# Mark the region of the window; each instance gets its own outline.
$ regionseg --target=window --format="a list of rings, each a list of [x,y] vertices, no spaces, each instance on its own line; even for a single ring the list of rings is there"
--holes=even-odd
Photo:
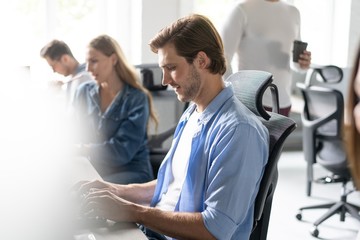
[[[123,48],[125,54],[128,54],[130,42],[129,38],[130,34],[127,30],[130,23],[128,11],[129,1],[105,0],[100,1],[96,0],[13,0],[13,1],[0,3],[3,19],[2,23],[6,38],[3,37],[2,45],[0,50],[5,53],[6,58],[15,66],[26,66],[31,68],[31,79],[47,79],[60,78],[64,77],[53,73],[44,60],[39,57],[40,50],[46,43],[55,38],[65,41],[70,47],[74,55],[79,62],[84,62],[85,58],[86,45],[90,40],[100,34],[107,34],[111,35],[117,39]],[[11,24],[6,24],[6,22],[11,22]]]
[[[315,64],[325,65],[332,64],[344,67],[348,66],[349,42],[350,33],[349,35],[351,15],[350,9],[351,7],[351,0],[330,0],[326,1],[320,0],[310,0],[306,1],[302,0],[292,0],[291,2],[298,8],[301,14],[302,26],[302,30],[301,32],[303,40],[309,42],[309,48],[312,52],[312,62]]]

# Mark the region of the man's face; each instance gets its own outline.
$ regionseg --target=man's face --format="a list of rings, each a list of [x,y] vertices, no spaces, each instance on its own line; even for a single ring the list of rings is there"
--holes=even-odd
[[[177,95],[179,100],[183,102],[196,101],[200,92],[201,85],[201,81],[199,73],[196,68],[194,64],[189,64],[184,57],[177,55],[175,48],[172,44],[166,44],[163,48],[159,49],[158,53],[159,61],[159,65],[163,72],[162,85],[170,85],[174,90]]]
[[[64,55],[57,60],[53,60],[48,57],[45,57],[45,58],[49,65],[53,70],[55,72],[64,76],[67,76],[71,74],[71,73],[65,62],[64,57],[65,59],[65,55]]]

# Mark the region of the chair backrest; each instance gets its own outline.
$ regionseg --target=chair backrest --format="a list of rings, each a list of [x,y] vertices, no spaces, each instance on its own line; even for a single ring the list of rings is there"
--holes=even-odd
[[[305,85],[310,86],[315,84],[316,85],[322,85],[335,84],[339,83],[343,80],[344,74],[343,75],[343,70],[337,66],[333,65],[326,65],[324,66],[320,66],[312,68],[309,69],[306,75],[305,84]]]
[[[273,96],[273,111],[278,111],[278,94],[276,86],[272,82],[273,79],[271,74],[267,72],[254,70],[245,70],[232,74],[226,81],[231,82],[234,89],[235,96],[256,115],[267,128],[270,136],[269,152],[269,156],[267,164],[265,167],[264,174],[260,184],[260,188],[255,201],[255,206],[253,227],[250,239],[253,240],[265,240],[267,236],[268,224],[269,224],[273,195],[277,184],[278,174],[277,164],[280,157],[285,140],[296,127],[296,123],[291,119],[274,112],[268,112],[264,110],[262,103],[263,94],[267,88],[270,88]]]
[[[313,164],[317,163],[320,156],[327,160],[326,154],[331,153],[326,150],[333,145],[340,148],[339,150],[330,154],[341,156],[344,160],[345,152],[342,148],[341,139],[341,132],[344,110],[344,104],[343,97],[347,90],[347,81],[343,81],[344,75],[342,68],[332,65],[321,66],[313,67],[308,70],[304,83],[300,82],[296,84],[301,93],[304,103],[301,114],[302,136],[304,157],[307,164],[306,177],[307,184],[306,189],[307,196],[311,196],[312,186],[314,179],[314,173]],[[326,141],[319,140],[327,138]]]
[[[272,74],[264,71],[250,70],[244,70],[233,74],[225,81],[231,82],[234,88],[234,93],[237,98],[245,105],[256,115],[263,118],[263,119],[268,120],[270,117],[269,113],[264,109],[262,102],[263,95],[266,89],[269,87],[272,93],[272,98],[273,112],[279,112],[279,104],[277,87],[272,83]],[[252,94],[246,94],[250,92]],[[240,77],[242,79],[239,81]]]
[[[302,113],[303,135],[303,146],[305,159],[311,163],[315,163],[316,162],[335,174],[344,175],[348,176],[349,174],[347,167],[346,153],[343,147],[342,134],[342,129],[344,117],[344,101],[342,93],[338,90],[322,86],[307,86],[303,84],[298,84],[297,86],[301,91],[304,101],[304,108]]]
[[[301,91],[304,101],[304,106],[302,114],[302,121],[305,127],[310,128],[312,132],[325,135],[337,137],[337,138],[341,137],[341,129],[343,121],[344,113],[344,102],[342,93],[338,90],[326,87],[318,86],[308,86],[301,84],[297,84],[297,86]],[[313,137],[312,135],[307,137]]]

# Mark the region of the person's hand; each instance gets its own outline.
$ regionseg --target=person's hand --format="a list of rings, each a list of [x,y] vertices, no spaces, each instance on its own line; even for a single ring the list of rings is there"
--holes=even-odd
[[[82,209],[83,204],[86,200],[90,193],[97,191],[103,191],[105,190],[110,192],[112,191],[116,192],[116,188],[112,186],[110,185],[112,184],[103,181],[97,180],[93,181],[80,181],[75,184],[74,185],[70,190],[70,195],[73,202],[75,208],[74,211],[76,214],[78,218],[90,218],[91,214],[87,216]]]
[[[83,201],[81,207],[80,211],[83,217],[92,218],[108,219],[117,222],[135,222],[135,209],[140,206],[135,204],[121,198],[116,195],[110,191],[106,190],[92,190],[85,196]]]
[[[298,63],[299,63],[300,68],[304,69],[308,69],[310,67],[311,61],[311,52],[306,50],[301,54],[300,54]]]
[[[92,181],[80,181],[75,184],[72,188],[71,190],[77,193],[77,195],[81,196],[89,194],[89,192],[97,190],[107,190],[112,192],[116,194],[117,192],[117,188],[110,183],[100,180],[96,180]]]

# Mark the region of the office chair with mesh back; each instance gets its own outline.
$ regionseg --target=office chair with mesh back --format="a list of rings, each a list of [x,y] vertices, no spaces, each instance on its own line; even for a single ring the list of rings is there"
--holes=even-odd
[[[333,65],[324,65],[326,66],[321,66],[310,68],[307,73],[305,81],[305,85],[308,86],[313,85],[317,85],[334,84],[338,83],[342,81],[344,75],[342,70],[340,67]]]
[[[340,89],[339,85],[343,78],[343,73],[342,69],[336,66],[332,65],[327,65],[325,66],[319,66],[314,68],[310,68],[307,73],[306,78],[304,83],[296,83],[299,90],[303,93],[302,89],[311,86],[321,86],[334,89]],[[311,119],[307,110],[308,106],[303,106],[305,107],[301,115],[302,122],[306,125],[303,129],[303,147],[305,158],[306,163],[307,161],[306,192],[307,196],[311,196],[312,185],[314,178],[313,165],[316,164],[316,155],[315,151],[316,147],[316,143],[315,139],[311,137],[314,134],[315,130],[318,126],[318,124],[311,123],[306,119]],[[336,127],[340,128],[340,122],[338,122]],[[335,119],[340,119],[340,117],[336,115]],[[308,107],[312,108],[313,104]],[[333,128],[334,132],[337,128]],[[327,109],[322,109],[323,111]],[[326,114],[324,112],[323,116]]]
[[[340,214],[340,221],[345,221],[345,214],[348,213],[353,217],[360,220],[359,211],[359,207],[347,202],[347,196],[354,190],[348,190],[346,187],[351,178],[347,163],[346,154],[343,147],[342,132],[342,128],[344,112],[344,102],[342,93],[338,90],[319,86],[307,86],[304,84],[297,84],[298,88],[301,90],[304,100],[304,108],[302,113],[303,135],[303,146],[305,158],[308,163],[308,167],[307,171],[310,178],[308,181],[313,181],[313,168],[312,164],[317,163],[329,171],[330,175],[314,181],[321,183],[342,183],[342,193],[338,202],[304,207],[300,208],[299,212],[296,216],[297,220],[302,220],[302,211],[308,209],[313,209],[330,208],[327,212],[314,222],[310,233],[317,238],[319,234],[318,226],[323,222],[332,216],[338,213]]]
[[[277,164],[280,157],[285,140],[296,127],[296,123],[291,119],[274,112],[268,112],[264,110],[262,103],[262,98],[264,93],[267,88],[270,88],[273,98],[273,111],[278,111],[279,107],[278,98],[278,94],[276,86],[272,82],[272,74],[263,71],[249,70],[244,70],[233,74],[226,81],[231,82],[233,87],[235,96],[258,117],[267,128],[269,132],[270,141],[269,148],[269,156],[260,185],[259,191],[255,200],[255,205],[253,226],[250,240],[266,240],[272,204],[273,195],[277,184],[278,174]]]

